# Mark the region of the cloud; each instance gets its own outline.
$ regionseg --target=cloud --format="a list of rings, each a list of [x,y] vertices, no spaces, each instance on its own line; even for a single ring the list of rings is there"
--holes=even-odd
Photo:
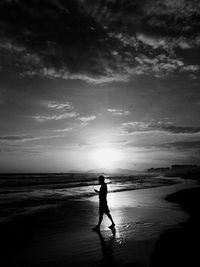
[[[33,71],[27,71],[23,73],[23,76],[34,76],[39,75],[43,77],[54,78],[66,79],[77,80],[81,80],[85,81],[89,83],[99,84],[103,83],[116,82],[120,81],[127,82],[129,78],[129,76],[125,69],[121,70],[123,72],[120,72],[120,68],[119,67],[119,72],[117,72],[111,68],[107,67],[106,66],[106,61],[104,67],[104,73],[95,74],[95,73],[91,75],[90,71],[85,70],[80,73],[73,74],[67,69],[69,68],[63,67],[59,69],[55,69],[54,67],[47,68],[47,67]]]
[[[62,129],[58,129],[52,130],[55,132],[65,132],[72,131],[73,128],[69,127],[67,128]]]
[[[75,111],[74,107],[72,103],[68,101],[64,102],[55,101],[49,100],[51,101],[43,101],[42,100],[41,105],[46,108],[45,110],[45,114],[43,114],[32,116],[33,119],[39,122],[54,121],[62,120],[64,119],[77,118],[79,115],[79,113]]]
[[[25,47],[12,43],[12,42],[13,41],[9,40],[3,39],[5,40],[1,40],[0,45],[0,49],[4,50],[8,50],[9,52],[13,51],[11,52],[21,52],[25,51]]]
[[[140,132],[152,132],[157,131],[169,133],[174,134],[191,134],[200,133],[200,127],[179,126],[175,126],[174,124],[170,122],[166,122],[160,121],[151,120],[150,122],[127,122],[122,124],[120,128],[120,132],[123,134],[128,134]]]
[[[69,1],[55,0],[50,2],[45,0],[25,1],[26,0],[10,1],[2,0],[0,4],[0,21],[1,25],[0,40],[0,58],[2,67],[15,65],[22,77],[29,75],[38,75],[56,79],[77,79],[92,83],[100,83],[120,81],[126,82],[133,75],[148,73],[150,68],[146,62],[141,65],[135,58],[142,54],[148,58],[155,58],[160,53],[167,55],[175,53],[176,47],[183,50],[200,46],[199,28],[200,24],[200,3],[195,0],[160,0],[156,1],[144,0],[131,1],[127,0],[117,0],[109,1],[73,0]],[[157,67],[161,72],[172,73],[179,68],[176,62],[163,62]],[[183,62],[187,70],[187,64],[176,55],[174,60]],[[154,74],[158,72],[154,64]],[[157,77],[162,77],[159,73]]]
[[[81,127],[85,127],[89,125],[89,121],[90,122],[96,119],[97,117],[95,115],[92,115],[88,116],[84,116],[77,118],[77,119],[81,121],[80,125]]]
[[[26,135],[2,135],[4,136],[0,136],[0,141],[21,141],[34,140],[39,138],[37,137]]]
[[[167,47],[166,40],[163,38],[156,37],[150,36],[140,33],[138,33],[137,36],[137,40],[141,41],[142,42],[146,45],[153,47],[154,49],[161,48],[159,47],[165,48]]]
[[[121,116],[125,116],[130,115],[130,111],[119,109],[107,109],[107,111],[114,115]]]
[[[22,142],[36,140],[46,139],[57,138],[66,137],[63,135],[52,135],[36,136],[26,135],[20,134],[22,135],[1,135],[0,138],[0,143],[1,141],[4,142]]]
[[[189,66],[184,66],[182,71],[188,72],[187,71],[191,72],[195,72],[194,73],[199,71],[200,70],[200,66],[198,65],[187,65]]]
[[[152,74],[156,77],[160,77],[168,75],[170,73],[177,71],[188,71],[191,69],[187,67],[189,66],[184,66],[184,64],[182,60],[175,58],[170,57],[165,55],[166,54],[160,54],[154,57],[148,57],[145,55],[140,55],[134,58],[140,64],[134,69],[130,69],[130,73],[132,71],[139,75],[144,74]]]
[[[6,146],[7,147],[0,147],[0,152],[3,153],[20,153],[33,154],[33,155],[42,153],[42,151],[37,150],[32,147],[31,148],[23,147],[12,147],[14,146],[10,147]]]
[[[196,141],[185,141],[173,142],[161,144],[158,146],[163,147],[174,149],[181,150],[188,150],[192,149],[192,150],[196,149],[194,150],[200,149],[200,141],[198,140]]]
[[[81,79],[89,82],[110,81],[125,79],[118,70],[116,56],[112,53],[115,43],[109,37],[103,26],[94,18],[86,12],[85,6],[81,3],[77,1],[67,1],[55,0],[50,3],[45,0],[38,0],[26,2],[21,0],[19,1],[1,1],[0,6],[0,20],[1,26],[0,41],[1,45],[0,57],[5,65],[13,64],[21,70],[21,75],[41,75],[55,78],[72,79]]]
[[[77,117],[79,114],[75,112],[67,112],[65,113],[64,113],[56,115],[41,115],[33,116],[32,118],[39,122],[43,122],[47,121],[56,120],[54,121],[66,119],[73,118]]]
[[[96,119],[96,116],[94,115],[89,115],[91,116],[79,117],[78,119],[83,122],[88,122]]]
[[[60,110],[58,109],[65,109],[63,108],[69,109],[73,109],[73,107],[71,103],[69,102],[61,103],[54,101],[48,101],[44,103],[48,108],[56,109]]]
[[[197,45],[197,42],[194,40],[190,40],[182,36],[178,37],[179,38],[160,36],[155,36],[145,33],[138,33],[136,34],[137,38],[136,40],[143,43],[145,45],[149,46],[154,49],[159,49],[159,48],[170,52],[174,50],[176,48],[180,48],[184,50],[187,49],[189,49]]]

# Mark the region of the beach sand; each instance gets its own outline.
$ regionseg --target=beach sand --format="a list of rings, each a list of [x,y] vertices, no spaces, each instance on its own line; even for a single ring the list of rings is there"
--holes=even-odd
[[[171,248],[171,237],[166,239],[166,233],[177,232],[186,224],[189,229],[191,226],[189,216],[191,212],[188,208],[185,211],[181,203],[175,202],[165,200],[166,196],[173,194],[181,189],[190,188],[195,188],[196,184],[192,181],[186,181],[179,184],[154,188],[135,190],[123,192],[111,193],[108,196],[111,212],[116,224],[116,231],[114,234],[108,227],[110,223],[106,217],[104,220],[99,234],[90,230],[97,224],[98,216],[98,197],[93,197],[77,201],[68,201],[63,205],[56,208],[45,209],[25,216],[21,216],[7,223],[2,223],[0,229],[2,249],[1,250],[1,266],[29,267],[34,266],[103,266],[107,265],[114,266],[172,266],[160,264],[160,252],[164,258],[173,253],[165,250],[166,241]],[[179,234],[174,237],[179,239]]]

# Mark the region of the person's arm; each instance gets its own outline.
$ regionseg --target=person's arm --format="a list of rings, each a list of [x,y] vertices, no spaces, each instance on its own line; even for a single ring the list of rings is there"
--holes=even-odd
[[[95,189],[94,190],[95,192],[99,194],[99,191]]]

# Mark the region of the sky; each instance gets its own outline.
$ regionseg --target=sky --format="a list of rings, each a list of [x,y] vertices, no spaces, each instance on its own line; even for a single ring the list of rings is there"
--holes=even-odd
[[[134,170],[142,170],[152,167],[163,167],[175,164],[199,164],[200,154],[200,76],[200,2],[196,0],[51,0],[0,0],[0,7],[0,172],[63,172],[75,170],[85,171],[98,168],[124,168]]]

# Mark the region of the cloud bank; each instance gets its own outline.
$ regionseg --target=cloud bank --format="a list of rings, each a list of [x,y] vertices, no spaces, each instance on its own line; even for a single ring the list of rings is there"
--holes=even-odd
[[[120,132],[123,134],[130,134],[138,132],[152,132],[157,131],[169,133],[174,134],[193,134],[200,133],[200,127],[178,126],[177,126],[170,122],[166,122],[160,121],[151,120],[150,122],[130,122],[122,123],[122,124],[120,128]]]
[[[138,0],[134,1],[124,0],[99,0],[95,1],[85,0],[73,0],[69,1],[57,0],[17,0],[2,0],[0,4],[0,53],[1,67],[15,66],[23,77],[37,75],[53,78],[72,79],[77,79],[92,83],[96,83],[120,81],[127,81],[132,75],[151,74],[158,78],[175,72],[199,72],[199,64],[193,64],[185,61],[184,56],[179,54],[180,50],[199,49],[200,41],[199,29],[200,25],[200,2],[195,0],[150,0]]]

